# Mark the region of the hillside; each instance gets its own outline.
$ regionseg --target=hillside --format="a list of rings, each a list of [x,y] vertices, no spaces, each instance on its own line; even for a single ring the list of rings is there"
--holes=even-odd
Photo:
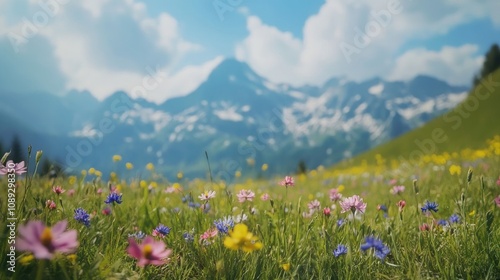
[[[447,113],[430,121],[425,125],[409,132],[393,140],[383,144],[369,151],[351,159],[340,163],[339,166],[354,165],[361,163],[362,161],[375,162],[375,155],[379,154],[384,158],[389,160],[394,159],[409,161],[414,160],[423,154],[450,152],[455,152],[469,148],[481,148],[485,146],[486,141],[496,135],[500,135],[500,111],[498,107],[500,103],[500,70],[490,75],[471,91],[468,97],[454,109]]]

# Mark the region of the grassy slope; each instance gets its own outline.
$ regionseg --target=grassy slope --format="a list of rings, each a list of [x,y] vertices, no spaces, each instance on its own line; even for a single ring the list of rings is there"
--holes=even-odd
[[[490,90],[485,86],[481,84],[473,90],[465,101],[460,104],[452,111],[431,121],[425,125],[377,147],[350,160],[342,163],[339,165],[346,165],[357,164],[365,160],[372,163],[376,154],[380,154],[387,159],[409,159],[413,152],[423,150],[415,143],[425,141],[432,152],[432,146],[431,142],[435,144],[435,149],[432,153],[452,152],[459,151],[466,148],[480,148],[484,146],[487,140],[496,135],[500,135],[500,69],[482,82],[488,84]],[[433,131],[441,131],[445,134],[435,139],[445,138],[447,140],[439,142],[431,140]]]

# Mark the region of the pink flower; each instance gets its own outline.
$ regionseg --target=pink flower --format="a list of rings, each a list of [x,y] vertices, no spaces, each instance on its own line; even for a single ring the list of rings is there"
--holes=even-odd
[[[285,176],[284,181],[283,179],[280,183],[280,185],[287,187],[290,186],[294,186],[294,181],[293,177],[289,176]]]
[[[344,212],[350,211],[354,214],[357,210],[363,214],[366,208],[366,203],[364,203],[362,197],[361,199],[358,195],[354,195],[354,196],[347,198],[346,198],[341,202],[340,203],[341,209],[342,207],[341,213],[346,213]]]
[[[198,198],[203,201],[208,200],[215,197],[216,192],[214,191],[205,191],[205,192],[201,194]]]
[[[499,178],[496,182],[497,185],[500,186],[500,176]]]
[[[389,182],[389,183],[391,186],[396,184],[397,182],[397,180],[395,179],[391,179]]]
[[[26,171],[27,167],[25,167],[25,162],[23,161],[19,163],[15,164],[12,160],[8,160],[5,166],[1,164],[0,165],[0,175],[5,175],[10,173],[14,173],[18,175],[20,175],[27,172]]]
[[[96,192],[98,195],[101,195],[103,191],[102,188],[98,188]]]
[[[50,209],[51,210],[57,209],[56,208],[56,204],[55,202],[51,200],[47,200],[46,203],[46,207]]]
[[[77,230],[72,230],[66,231],[67,221],[63,220],[54,225],[52,228],[45,226],[42,221],[30,221],[25,225],[19,225],[19,236],[16,240],[16,248],[20,251],[30,251],[38,259],[52,259],[55,253],[71,253],[75,251],[79,244],[77,240]]]
[[[312,211],[319,210],[320,208],[320,202],[317,200],[315,200],[308,203],[308,208]]]
[[[500,195],[498,196],[494,199],[494,202],[496,203],[497,207],[500,207]]]
[[[262,201],[266,201],[270,199],[270,198],[269,194],[265,193],[263,194],[262,194],[260,198],[261,198]]]
[[[218,230],[216,228],[212,228],[203,233],[200,237],[200,239],[204,240],[216,237],[218,233]]]
[[[106,216],[111,214],[111,209],[108,207],[107,207],[102,210],[102,214]]]
[[[404,192],[405,188],[404,186],[395,186],[391,189],[390,193],[395,195],[400,194],[403,192]]]
[[[255,193],[250,190],[242,190],[237,194],[238,200],[241,204],[242,203],[246,201],[253,201],[254,197],[255,197]]]
[[[70,189],[67,194],[69,196],[73,196],[75,194],[75,190],[74,189]]]
[[[166,249],[166,244],[162,241],[156,241],[152,236],[147,236],[141,244],[138,244],[134,238],[128,238],[129,245],[127,249],[128,254],[132,257],[138,259],[137,265],[142,267],[149,264],[154,265],[162,265],[168,262],[168,258],[172,253],[172,249]]]
[[[401,212],[406,205],[406,201],[404,200],[400,200],[397,204],[399,211]]]
[[[339,200],[342,199],[342,194],[338,192],[339,191],[335,188],[333,189],[331,189],[329,194],[330,198],[331,201],[335,201],[334,202]]]
[[[431,229],[430,225],[426,223],[423,223],[423,224],[419,226],[420,231],[430,231]]]
[[[331,214],[331,209],[329,207],[325,207],[323,210],[323,214],[327,217],[329,217]]]
[[[54,186],[52,189],[54,193],[57,193],[55,194],[59,195],[65,192],[65,190],[60,186]]]

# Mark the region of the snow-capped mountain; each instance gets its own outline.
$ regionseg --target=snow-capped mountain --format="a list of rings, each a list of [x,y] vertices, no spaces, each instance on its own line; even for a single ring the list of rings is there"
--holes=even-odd
[[[361,152],[419,126],[452,108],[466,97],[468,88],[449,85],[432,77],[420,76],[408,82],[390,82],[377,78],[358,83],[337,78],[331,79],[321,87],[305,86],[300,88],[270,82],[258,75],[246,64],[232,59],[227,59],[218,65],[203,84],[188,95],[171,99],[159,105],[140,99],[132,100],[125,92],[117,92],[100,103],[87,92],[71,92],[63,97],[39,93],[26,96],[0,95],[0,112],[24,129],[18,131],[12,126],[2,138],[6,143],[15,132],[27,143],[43,143],[42,148],[70,170],[78,170],[93,166],[105,171],[121,169],[112,165],[111,158],[113,154],[121,154],[124,159],[142,167],[149,162],[155,163],[159,171],[169,176],[180,170],[192,175],[203,175],[207,170],[205,151],[209,154],[214,176],[228,180],[239,170],[258,170],[246,164],[247,158],[254,158],[257,165],[268,163],[271,171],[289,172],[294,170],[299,160],[304,160],[308,166],[327,165]]]

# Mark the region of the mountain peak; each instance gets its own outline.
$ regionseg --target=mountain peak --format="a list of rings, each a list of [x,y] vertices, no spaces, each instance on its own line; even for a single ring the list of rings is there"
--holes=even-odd
[[[240,80],[244,79],[246,80],[250,79],[259,80],[263,79],[255,73],[245,62],[239,61],[234,58],[227,58],[220,63],[212,72],[209,76],[207,80],[225,80],[229,79],[232,80],[236,79]]]

